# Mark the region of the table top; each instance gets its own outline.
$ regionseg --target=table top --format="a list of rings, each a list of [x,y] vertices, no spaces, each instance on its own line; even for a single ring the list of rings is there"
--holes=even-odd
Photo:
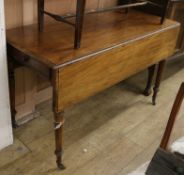
[[[49,24],[45,24],[44,32],[40,33],[38,30],[37,24],[35,24],[23,27],[7,30],[7,39],[8,43],[17,49],[24,53],[45,64],[49,67],[54,68],[61,67],[92,56],[120,46],[128,44],[136,40],[144,38],[169,29],[174,27],[178,27],[179,23],[170,20],[166,20],[164,24],[160,26],[160,18],[152,15],[141,12],[135,11],[130,11],[128,15],[118,12],[112,12],[85,16],[84,28],[82,37],[81,48],[77,50],[73,48],[74,30],[72,27],[65,24],[54,21],[54,22]]]

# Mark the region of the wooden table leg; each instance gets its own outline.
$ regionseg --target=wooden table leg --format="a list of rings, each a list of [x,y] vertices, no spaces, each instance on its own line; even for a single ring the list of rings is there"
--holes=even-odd
[[[146,87],[143,93],[145,96],[149,96],[151,93],[151,88],[154,76],[156,65],[153,65],[149,67],[148,70],[148,78]]]
[[[56,161],[58,168],[62,170],[65,169],[65,165],[64,167],[62,158],[63,154],[63,135],[64,117],[64,113],[63,111],[58,109],[58,91],[58,81],[59,71],[57,70],[52,70],[52,74],[51,81],[53,88],[53,103],[54,121],[55,139],[55,144],[56,150],[55,148]]]
[[[154,88],[154,93],[152,99],[153,106],[154,105],[156,105],[156,100],[160,85],[163,73],[164,68],[166,63],[166,60],[161,60],[163,61],[159,62],[158,69],[157,73],[156,80]]]
[[[55,140],[56,148],[55,152],[56,158],[56,162],[59,169],[65,169],[65,165],[64,167],[62,158],[63,150],[63,132],[64,118],[64,114],[63,112],[57,113],[55,112],[54,116],[55,122],[55,129],[54,127],[55,131]]]
[[[76,49],[80,48],[81,38],[82,33],[83,23],[85,8],[86,0],[77,0],[77,3],[76,16],[75,32],[75,35],[74,48],[76,48]]]
[[[16,117],[15,102],[15,69],[14,64],[11,60],[11,57],[8,62],[8,66],[9,80],[9,84],[10,100],[11,114],[12,124],[13,128],[19,127],[18,126],[16,122],[15,115]]]
[[[38,23],[39,31],[42,32],[43,31],[44,23],[44,4],[45,0],[38,0]]]

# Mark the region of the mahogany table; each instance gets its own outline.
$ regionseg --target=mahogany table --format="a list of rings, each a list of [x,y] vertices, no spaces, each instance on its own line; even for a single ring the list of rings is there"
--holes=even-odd
[[[127,78],[149,67],[149,79],[145,93],[148,95],[151,87],[151,82],[153,75],[155,64],[159,63],[158,73],[156,81],[154,96],[154,101],[156,96],[160,82],[162,73],[166,58],[172,55],[174,51],[179,30],[179,23],[167,19],[164,24],[160,26],[160,18],[139,12],[133,11],[127,17],[122,17],[122,13],[115,12],[105,13],[94,15],[87,15],[84,22],[83,41],[80,49],[73,49],[73,43],[71,42],[73,38],[71,30],[73,30],[70,26],[60,23],[55,22],[51,24],[47,24],[44,31],[40,34],[37,24],[8,30],[7,32],[10,84],[11,96],[12,116],[15,116],[14,100],[15,96],[14,91],[14,67],[15,63],[29,67],[47,77],[51,81],[53,88],[53,110],[55,118],[55,131],[57,166],[62,169],[64,168],[62,160],[63,138],[64,110],[71,105],[79,102]]]

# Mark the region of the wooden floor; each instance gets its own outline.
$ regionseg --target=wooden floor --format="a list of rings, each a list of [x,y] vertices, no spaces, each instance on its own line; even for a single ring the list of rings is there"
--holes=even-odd
[[[141,93],[144,88],[146,77],[146,72],[141,73],[83,102],[68,109],[65,114],[66,118],[65,126],[64,161],[67,168],[64,172],[56,169],[54,151],[53,117],[51,110],[51,102],[44,103],[37,108],[42,116],[14,130],[14,144],[0,152],[0,175],[57,175],[61,174],[66,175],[125,175],[130,171],[134,170],[138,166],[151,158],[160,141],[162,135],[175,97],[181,82],[184,81],[184,57],[170,61],[167,67],[158,100],[157,106],[151,106],[151,97],[144,97]],[[184,135],[184,107],[180,113],[172,139],[175,139]]]

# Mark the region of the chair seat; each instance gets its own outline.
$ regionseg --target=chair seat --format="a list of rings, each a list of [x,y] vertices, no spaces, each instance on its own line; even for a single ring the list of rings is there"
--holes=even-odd
[[[171,145],[169,149],[170,149],[171,152],[177,152],[184,155],[184,137],[181,138],[177,140]],[[145,175],[145,173],[150,162],[149,160],[148,162],[147,162],[143,164],[134,171],[126,175]]]

